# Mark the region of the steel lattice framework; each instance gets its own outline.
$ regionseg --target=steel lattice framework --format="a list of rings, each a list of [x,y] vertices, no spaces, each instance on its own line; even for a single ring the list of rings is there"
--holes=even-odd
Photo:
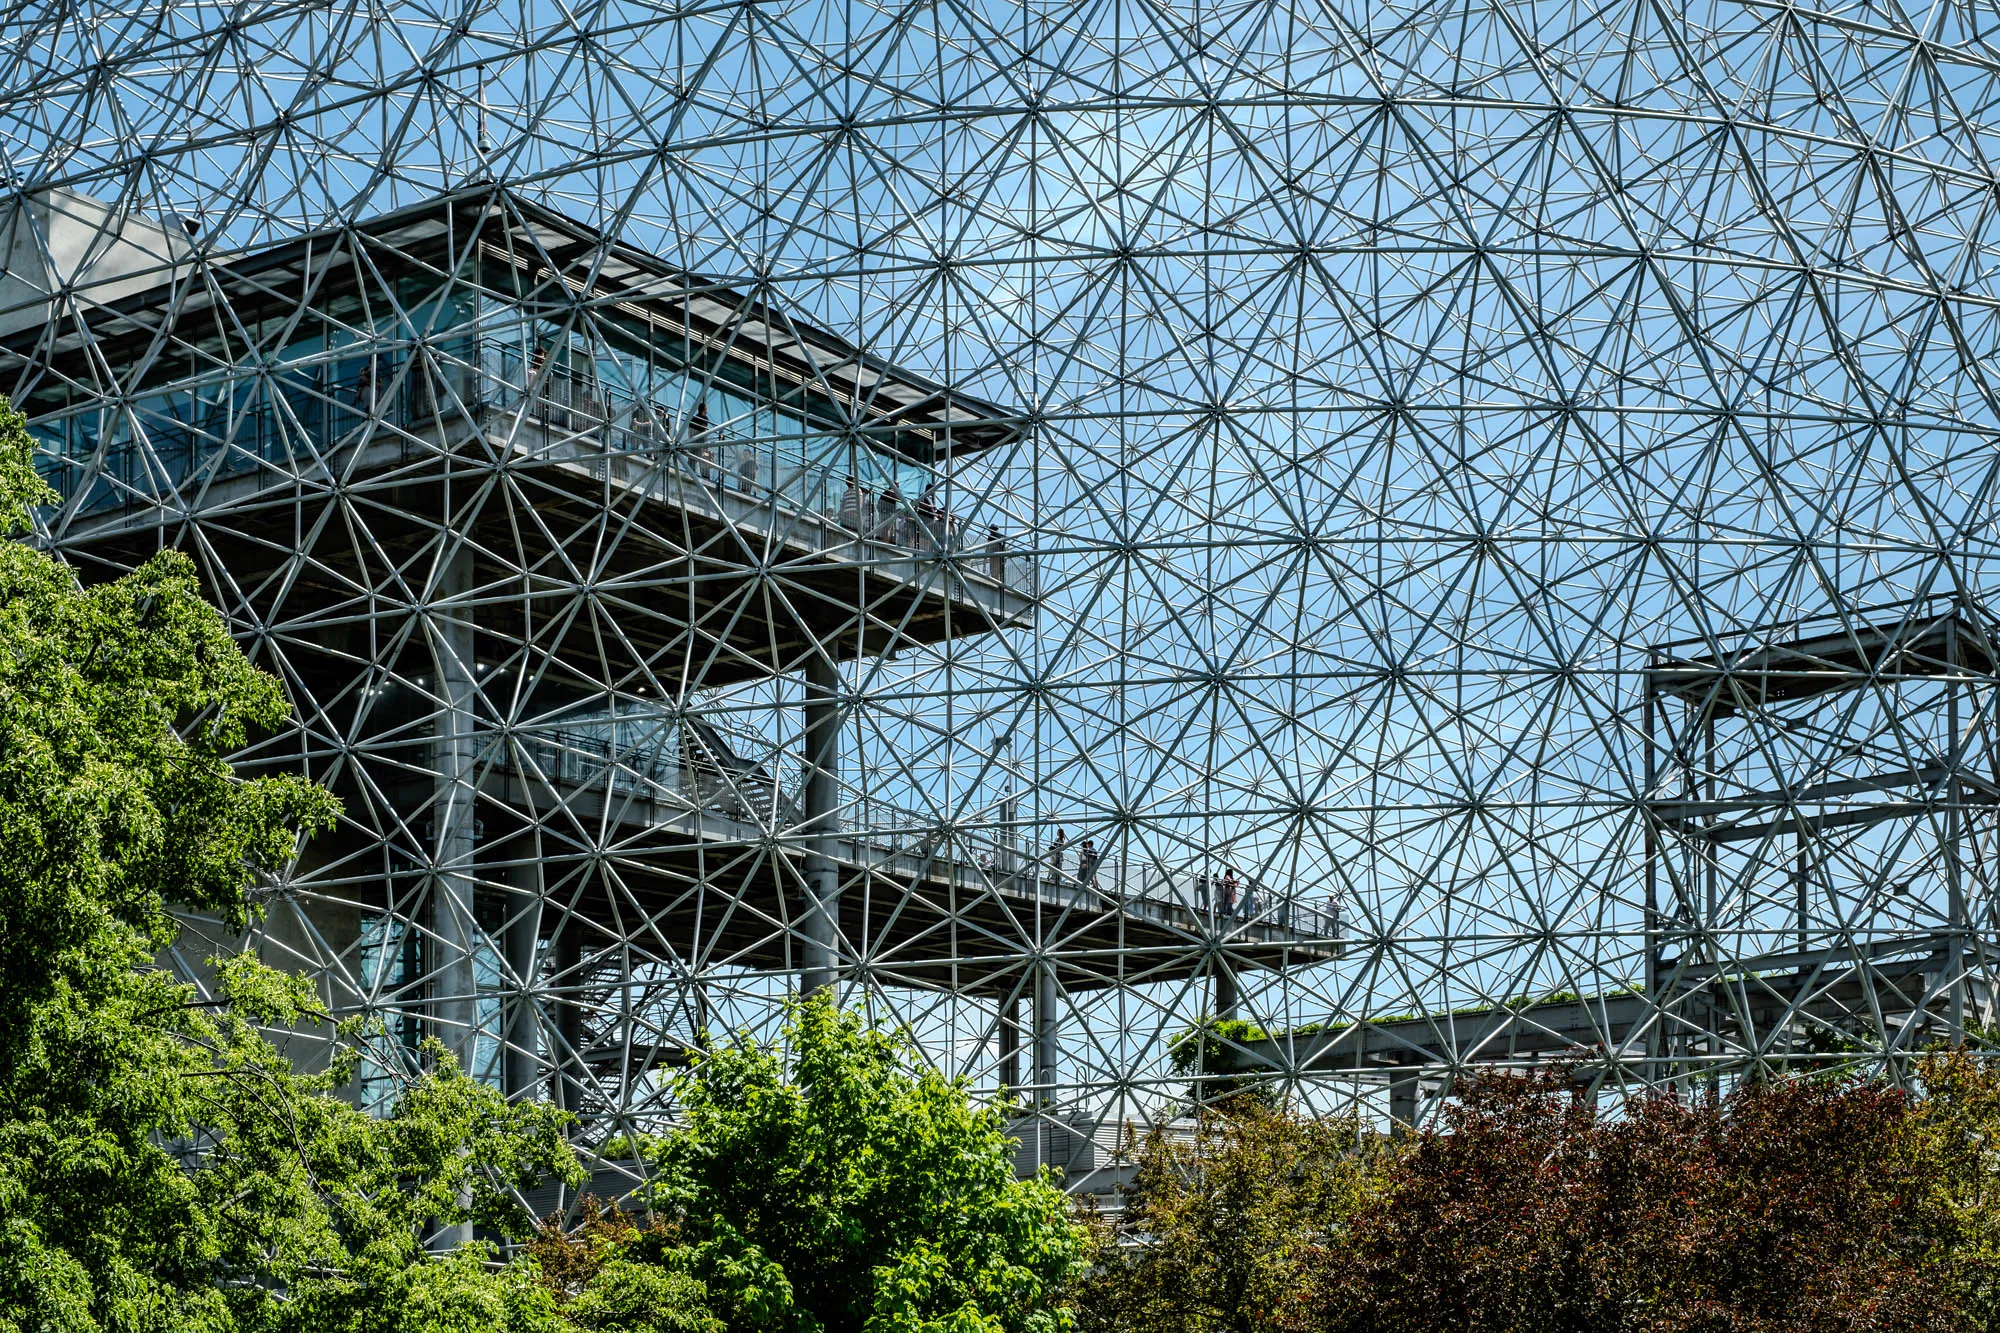
[[[308,771],[344,797],[345,819],[269,897],[260,946],[390,1032],[364,1095],[385,1097],[427,1031],[516,1095],[560,1098],[604,1136],[670,1116],[665,1079],[704,1028],[766,1023],[788,989],[828,985],[908,1023],[951,1072],[1020,1090],[1050,1128],[1172,1115],[1189,1085],[1258,1074],[1407,1120],[1468,1067],[1569,1054],[1605,1090],[1899,1052],[1994,1023],[2000,452],[2000,56],[1993,5],[1218,3],[409,3],[26,5],[0,21],[0,148],[7,162],[0,386],[29,413],[64,501],[46,535],[90,579],[177,545],[298,711],[243,762]]]

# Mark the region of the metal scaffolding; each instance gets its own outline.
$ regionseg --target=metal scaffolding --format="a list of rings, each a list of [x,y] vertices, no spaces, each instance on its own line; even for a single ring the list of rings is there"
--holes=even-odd
[[[1985,107],[1997,85],[1976,15],[1755,7],[1017,6],[1005,11],[786,3],[643,12],[514,1],[462,16],[346,4],[206,9],[162,1],[26,12],[0,44],[0,389],[28,414],[61,504],[44,536],[89,580],[178,546],[297,715],[240,756],[246,771],[302,770],[341,795],[345,816],[264,899],[254,944],[387,1034],[355,1095],[379,1105],[415,1070],[425,1035],[514,1096],[556,1099],[606,1151],[672,1118],[671,1077],[709,1032],[769,1028],[786,994],[824,989],[908,1026],[938,1066],[1021,1102],[1024,1164],[1053,1159],[1094,1190],[1115,1132],[1251,1078],[1407,1125],[1472,1068],[1563,1058],[1604,1094],[1846,1064],[1896,1071],[1930,1040],[1985,1040],[1994,1027],[1999,386]],[[220,927],[193,921],[174,963],[202,982]]]

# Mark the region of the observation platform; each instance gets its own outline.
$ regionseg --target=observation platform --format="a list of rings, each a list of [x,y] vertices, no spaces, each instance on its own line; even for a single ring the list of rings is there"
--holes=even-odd
[[[786,467],[775,444],[712,427],[699,441],[650,439],[540,395],[496,395],[418,420],[393,417],[315,458],[309,477],[275,475],[268,466],[212,467],[187,509],[133,497],[72,512],[56,528],[56,545],[74,562],[120,570],[182,540],[196,524],[213,560],[242,579],[276,571],[302,552],[312,557],[287,581],[285,620],[339,623],[372,615],[386,571],[414,569],[445,527],[465,541],[470,560],[466,591],[482,657],[499,661],[526,642],[590,679],[619,680],[650,670],[677,687],[708,688],[781,673],[816,644],[846,658],[1027,625],[1037,604],[1034,556],[1010,548],[999,530],[882,501],[836,482],[828,468]],[[585,579],[612,607],[620,632],[607,636],[593,616],[563,616]],[[358,548],[344,524],[319,524],[317,512],[339,504],[361,512],[375,549]]]
[[[999,510],[987,511],[924,470],[1017,439],[1015,415],[892,366],[767,304],[681,271],[508,194],[487,192],[191,267],[165,264],[137,291],[127,275],[82,320],[0,336],[0,371],[35,424],[45,475],[68,499],[51,523],[52,543],[85,572],[117,573],[165,546],[193,546],[238,589],[280,588],[285,602],[261,619],[345,656],[354,649],[326,628],[374,620],[421,588],[443,545],[463,545],[453,593],[474,604],[482,658],[529,644],[591,680],[702,688],[782,673],[822,647],[846,659],[1028,624],[1036,602],[1036,565]]]
[[[1995,675],[2000,659],[1989,632],[1955,600],[1873,607],[1850,623],[1831,626],[1826,618],[1769,627],[1732,652],[1687,655],[1693,640],[1658,648],[1646,675],[1647,693],[1665,733],[1656,749],[1676,756],[1674,780],[1657,784],[1647,807],[1661,835],[1714,849],[1724,844],[1786,844],[1832,832],[2000,804],[2000,781],[1965,762],[1947,764],[1935,750],[1919,746],[1913,763],[1908,739],[1935,725],[1942,710],[1935,698],[1908,705],[1908,718],[1894,725],[1850,713],[1825,717],[1815,700],[1871,688],[1888,693],[1918,683],[1949,690]],[[1850,730],[1864,728],[1844,746],[1824,745],[1805,770],[1784,774],[1786,785],[1772,785],[1771,761],[1833,725]],[[1712,723],[1722,719],[1744,729],[1733,750],[1719,747]],[[1659,717],[1669,702],[1684,705],[1686,718]]]
[[[1946,601],[1942,609],[1925,603],[1871,608],[1864,622],[1830,627],[1826,617],[1760,629],[1752,642],[1731,652],[1688,653],[1708,640],[1687,640],[1661,646],[1647,672],[1647,689],[1656,697],[1677,699],[1715,716],[1759,710],[1771,705],[1874,685],[1888,686],[1928,678],[1994,675],[2000,668],[2000,653],[1983,627],[1954,602]]]
[[[122,219],[144,264],[98,264],[60,279],[69,310],[31,302],[0,321],[0,384],[24,412],[121,390],[133,401],[155,388],[208,377],[267,379],[289,394],[301,369],[337,366],[357,354],[414,354],[438,368],[453,359],[445,348],[460,328],[486,328],[518,318],[593,322],[603,338],[701,370],[708,385],[724,386],[922,465],[933,465],[1012,442],[1021,435],[1020,415],[894,365],[756,294],[683,269],[503,188],[482,185],[366,220],[195,262],[189,243],[134,215]],[[103,206],[69,196],[54,218],[82,232],[47,238],[56,250],[83,238],[103,249]],[[472,301],[460,319],[439,314],[439,295]],[[387,393],[398,383],[394,366],[378,363],[375,383]],[[315,396],[309,391],[290,400],[304,406]]]
[[[1802,1040],[1819,1024],[1873,1034],[1868,1043],[1894,1047],[1941,1018],[1944,1037],[1963,1034],[1973,992],[1987,989],[1993,955],[1989,881],[1981,868],[2000,802],[2000,781],[1982,699],[2000,666],[1991,613],[1973,599],[1952,595],[1866,606],[1744,629],[1725,639],[1684,640],[1652,649],[1644,679],[1647,989],[1661,998],[1647,1042],[1718,1044],[1724,1049],[1765,1050],[1775,1025],[1789,1025]],[[1713,941],[1732,941],[1752,957],[1716,965]],[[1763,953],[1781,939],[1792,952]]]
[[[1108,859],[1080,878],[1074,856],[1062,872],[1018,853],[989,831],[951,838],[918,814],[854,795],[833,846],[840,883],[840,948],[848,975],[892,985],[1003,995],[1019,989],[1030,957],[1044,950],[1060,953],[1060,984],[1070,991],[1185,978],[1203,969],[1209,943],[1220,943],[1235,970],[1277,969],[1330,961],[1341,954],[1339,918],[1289,892],[1262,890],[1256,911],[1227,915],[1198,909],[1194,887]],[[645,919],[648,933],[701,970],[796,971],[800,918],[808,906],[801,864],[808,839],[795,831],[796,806],[760,765],[731,759],[713,734],[615,746],[600,729],[532,737],[482,755],[472,780],[483,832],[478,857],[492,864],[527,858],[531,844],[547,852],[565,843],[610,845],[604,873],[561,888],[568,910],[593,921]],[[411,803],[429,795],[429,776],[417,775],[410,784]],[[338,856],[338,833],[321,837],[315,855]]]

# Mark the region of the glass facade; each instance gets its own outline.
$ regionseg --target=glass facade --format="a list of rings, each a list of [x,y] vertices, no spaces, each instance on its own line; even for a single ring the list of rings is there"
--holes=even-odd
[[[251,361],[257,372],[246,376],[242,360],[179,377],[165,366],[150,377],[165,381],[114,404],[93,393],[52,388],[29,398],[43,476],[84,515],[151,503],[191,484],[262,475],[280,480],[343,445],[442,443],[437,431],[473,427],[503,431],[508,417],[525,413],[573,444],[581,437],[607,450],[667,458],[683,472],[784,510],[857,515],[857,495],[868,496],[877,526],[916,515],[918,503],[939,486],[934,472],[852,431],[833,431],[669,356],[670,349],[636,339],[624,346],[524,314],[517,305],[469,290],[428,296],[366,325],[295,338]]]

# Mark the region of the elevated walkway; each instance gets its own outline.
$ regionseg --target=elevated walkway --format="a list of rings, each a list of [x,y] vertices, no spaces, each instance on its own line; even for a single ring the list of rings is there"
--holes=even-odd
[[[1063,987],[1072,990],[1181,979],[1201,971],[1206,947],[1219,942],[1238,971],[1297,966],[1334,959],[1340,953],[1340,919],[1296,894],[1267,890],[1255,913],[1221,914],[1205,909],[1191,882],[1117,860],[1062,872],[1018,854],[992,829],[956,833],[921,812],[895,809],[854,792],[839,811],[847,824],[830,839],[839,877],[839,938],[850,976],[886,984],[992,994],[1017,990],[1030,955],[1059,950]],[[481,860],[502,865],[524,857],[530,842],[559,856],[564,841],[611,847],[603,875],[565,887],[568,910],[594,920],[643,919],[654,942],[670,945],[696,970],[798,969],[799,918],[807,907],[803,862],[809,839],[797,832],[798,804],[771,773],[737,753],[714,727],[697,724],[615,744],[603,726],[541,731],[508,745],[493,743],[475,759]],[[409,809],[432,790],[421,774],[410,784]]]

